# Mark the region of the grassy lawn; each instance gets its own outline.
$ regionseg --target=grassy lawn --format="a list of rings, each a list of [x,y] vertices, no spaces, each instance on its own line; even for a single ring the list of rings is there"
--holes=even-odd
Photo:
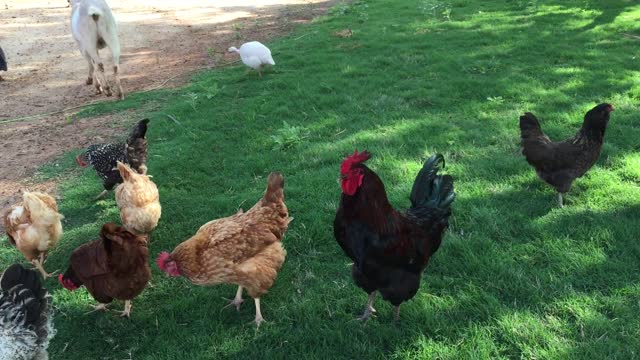
[[[640,41],[627,34],[640,35],[640,6],[630,0],[472,0],[363,0],[335,6],[329,15],[270,45],[277,65],[260,80],[240,66],[199,73],[187,88],[132,95],[116,106],[97,106],[80,115],[145,108],[137,114],[151,118],[149,172],[159,186],[164,214],[151,242],[152,286],[134,301],[131,321],[100,313],[85,315],[93,301],[86,291],[65,292],[53,278],[46,282],[55,299],[57,335],[50,347],[52,359],[260,359],[269,358],[352,359],[479,358],[632,359],[640,357],[640,154],[640,129],[636,118],[640,89]],[[414,177],[426,156],[438,151],[444,154],[458,194],[449,231],[426,271],[421,289],[415,298],[402,306],[401,323],[394,323],[390,304],[377,302],[378,317],[364,324],[353,320],[362,310],[367,296],[352,283],[348,260],[333,239],[332,222],[341,192],[337,180],[340,161],[355,148],[370,150],[374,155],[369,164],[385,182],[392,204],[405,209]],[[247,300],[240,311],[222,308],[235,292],[235,286],[197,287],[182,279],[167,279],[155,266],[155,257],[191,236],[203,223],[250,207],[260,197],[270,170],[281,170],[286,176],[285,194],[293,221],[284,242],[289,255],[273,289],[261,300],[267,323],[255,331],[253,303]],[[587,109],[604,100],[615,105],[600,160],[586,176],[575,182],[564,209],[556,208],[554,191],[540,182],[519,152],[518,116],[525,111],[534,112],[551,138],[562,139],[575,134]],[[101,190],[101,183],[92,170],[78,170],[70,154],[42,171],[47,175],[77,173],[62,185],[61,212],[66,216],[64,237],[47,264],[48,270],[65,269],[72,249],[96,237],[103,222],[120,220],[113,195],[96,204],[89,200]],[[23,259],[3,238],[0,250],[0,267]],[[354,29],[352,38],[334,35],[345,28]]]

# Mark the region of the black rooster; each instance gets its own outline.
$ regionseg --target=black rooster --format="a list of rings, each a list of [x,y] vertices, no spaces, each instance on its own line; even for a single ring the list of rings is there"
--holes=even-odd
[[[147,146],[147,142],[145,138],[149,119],[143,119],[135,125],[125,143],[110,144],[112,143],[90,145],[85,152],[79,155],[76,160],[80,167],[92,166],[103,180],[104,190],[100,193],[96,199],[103,198],[107,192],[113,189],[115,185],[122,183],[123,180],[117,168],[117,162],[119,161],[129,165],[133,169],[141,174],[146,174]]]
[[[611,112],[614,110],[612,105],[604,103],[598,105],[587,112],[584,117],[583,125],[574,137],[560,142],[553,142],[543,132],[539,122],[533,114],[528,112],[520,118],[522,152],[529,164],[534,167],[538,176],[544,181],[555,188],[558,193],[558,205],[563,208],[563,194],[569,191],[574,180],[584,175],[595,163],[599,157],[603,143],[605,133]]]
[[[366,152],[356,153],[344,160],[341,167],[342,185],[342,194],[340,203],[334,222],[334,234],[337,241],[347,255],[353,260],[352,275],[356,284],[370,295],[363,315],[358,319],[365,320],[374,312],[373,303],[377,291],[396,307],[395,319],[399,319],[400,304],[414,297],[420,285],[421,275],[432,255],[438,250],[451,213],[451,205],[455,198],[452,176],[438,175],[439,165],[444,165],[443,155],[434,155],[427,160],[417,176],[410,196],[411,206],[406,212],[399,212],[393,209],[387,198],[384,185],[378,176],[363,163],[371,156]]]

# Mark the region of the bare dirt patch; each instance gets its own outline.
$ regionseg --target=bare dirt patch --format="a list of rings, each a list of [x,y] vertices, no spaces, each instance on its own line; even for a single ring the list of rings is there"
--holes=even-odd
[[[103,96],[94,94],[93,87],[84,85],[88,70],[86,62],[79,52],[70,32],[70,12],[66,0],[4,0],[0,4],[0,42],[8,61],[9,71],[2,74],[5,81],[0,82],[0,147],[2,163],[0,170],[0,208],[12,203],[23,188],[55,191],[55,183],[35,184],[27,178],[40,166],[68,150],[106,141],[116,133],[122,133],[127,115],[104,116],[94,119],[70,122],[66,120],[70,112],[61,110],[99,100],[108,100]],[[297,24],[306,22],[326,11],[333,1],[321,0],[112,0],[108,1],[117,19],[122,49],[121,64],[121,77],[125,94],[162,86],[176,86],[184,83],[195,70],[234,59],[223,55],[228,47],[252,40],[266,41],[289,31]],[[100,56],[110,65],[109,51],[103,51]]]

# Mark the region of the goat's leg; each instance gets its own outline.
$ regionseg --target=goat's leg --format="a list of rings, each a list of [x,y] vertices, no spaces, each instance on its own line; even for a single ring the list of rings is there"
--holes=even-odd
[[[114,81],[115,91],[120,100],[124,99],[124,95],[121,84],[119,75],[119,71],[120,45],[118,37],[117,39],[117,34],[110,34],[110,36],[105,36],[104,40],[107,46],[111,51],[113,63]]]
[[[91,58],[94,69],[94,84],[99,94],[103,89],[106,96],[110,96],[112,95],[110,87],[105,77],[104,65],[99,56],[96,48],[92,50],[88,50],[88,54]]]
[[[87,84],[85,85],[92,85],[94,81],[93,82],[94,72],[94,68],[93,63],[91,58],[86,52],[82,52],[83,57],[84,56],[88,63],[89,71],[87,79],[85,83]]]
[[[119,76],[119,66],[120,65],[116,64],[113,66],[114,74],[114,78],[116,93],[119,99],[122,100],[124,99],[124,95]]]

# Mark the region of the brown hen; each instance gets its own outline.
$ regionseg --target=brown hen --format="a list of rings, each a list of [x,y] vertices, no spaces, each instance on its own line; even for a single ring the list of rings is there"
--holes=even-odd
[[[271,173],[268,178],[268,186],[262,199],[246,212],[240,211],[234,215],[209,222],[202,226],[193,237],[178,245],[171,254],[165,252],[161,253],[157,261],[159,268],[171,276],[184,276],[196,285],[214,285],[224,283],[239,285],[235,298],[228,305],[235,305],[238,311],[243,300],[242,295],[243,288],[254,299],[256,311],[255,323],[259,326],[263,319],[260,307],[260,297],[270,289],[284,261],[286,253],[281,242],[290,221],[283,194],[284,178],[280,173]]]
[[[99,239],[83,245],[74,250],[70,259],[70,264],[65,273],[60,275],[58,279],[62,286],[71,291],[75,290],[84,285],[92,296],[100,303],[94,309],[99,310],[106,310],[106,305],[116,299],[125,301],[124,311],[120,314],[129,318],[131,310],[131,300],[142,292],[150,279],[150,269],[147,262],[148,258],[147,240],[145,236],[134,234],[113,223],[108,223],[102,226]]]

